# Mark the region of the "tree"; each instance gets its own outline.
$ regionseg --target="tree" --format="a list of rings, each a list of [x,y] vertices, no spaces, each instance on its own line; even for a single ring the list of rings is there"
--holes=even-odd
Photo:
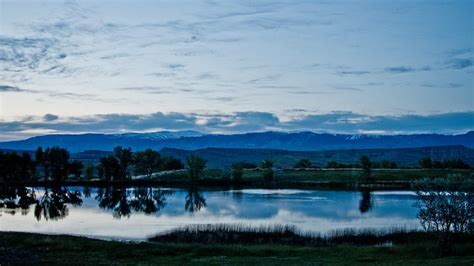
[[[338,168],[339,165],[336,161],[332,160],[332,161],[327,162],[327,164],[326,168]]]
[[[253,169],[257,168],[257,165],[253,163],[247,162],[240,162],[239,165],[240,163],[244,170],[245,169]]]
[[[452,160],[445,160],[443,163],[444,168],[455,169],[470,169],[470,166],[462,160],[458,160],[454,159]]]
[[[381,163],[381,167],[385,169],[393,169],[397,168],[397,166],[395,162],[387,160],[383,160]]]
[[[18,179],[23,180],[31,180],[33,176],[34,176],[36,171],[35,170],[34,162],[31,158],[31,156],[27,153],[23,153],[18,164],[19,169],[18,170],[19,175]]]
[[[12,153],[8,153],[4,154],[3,165],[2,169],[1,169],[3,177],[4,180],[7,181],[20,180],[20,168],[21,170],[20,161],[20,156],[15,152],[10,152]]]
[[[424,157],[419,160],[419,164],[421,168],[425,169],[429,169],[433,168],[433,163],[431,158],[429,157]]]
[[[85,166],[84,175],[86,180],[90,180],[93,179],[94,175],[94,166],[90,164],[89,164]]]
[[[123,148],[120,146],[118,146],[114,148],[114,153],[116,158],[117,158],[119,165],[119,178],[123,180],[128,179],[130,176],[129,168],[133,162],[133,154],[131,148]]]
[[[235,183],[239,183],[242,181],[243,173],[243,165],[240,163],[233,163],[231,166],[231,172],[233,180]]]
[[[50,149],[48,147],[47,149],[43,151],[43,147],[39,146],[35,153],[35,160],[37,165],[42,173],[44,178],[45,178],[45,182],[48,179],[50,174],[49,169],[50,168],[49,161],[45,158],[49,156]]]
[[[6,181],[7,169],[7,156],[4,152],[0,150],[0,179],[4,182]]]
[[[47,164],[51,174],[52,179],[57,182],[60,182],[67,178],[69,167],[69,156],[70,158],[69,152],[65,149],[56,146],[56,147],[49,148],[45,149],[48,151],[43,159]]]
[[[362,156],[361,156],[359,161],[363,171],[363,177],[366,181],[371,179],[371,172],[372,164],[368,156],[364,155]]]
[[[421,224],[426,231],[434,232],[437,236],[438,240],[438,244],[443,254],[448,254],[453,240],[453,234],[467,232],[472,229],[474,216],[474,199],[472,191],[466,190],[459,185],[463,183],[462,176],[454,176],[447,179],[423,179],[416,184],[418,200],[415,204],[419,209],[418,216]]]
[[[184,168],[184,165],[180,160],[173,157],[167,156],[163,157],[162,158],[162,166],[161,170],[165,171],[174,170],[179,170]]]
[[[265,182],[270,182],[272,181],[274,176],[274,172],[272,168],[273,166],[273,162],[269,160],[266,160],[262,161],[261,167],[263,170],[263,178]]]
[[[197,180],[199,179],[200,175],[206,166],[207,161],[197,155],[191,155],[186,158],[187,167],[189,176],[192,181]]]
[[[261,168],[264,169],[272,168],[273,166],[273,162],[269,160],[263,160],[261,164]]]
[[[120,178],[120,168],[119,163],[115,156],[109,155],[100,159],[100,162],[97,168],[98,170],[98,174],[100,178],[103,178],[108,181],[113,180]]]
[[[298,161],[294,166],[294,168],[311,168],[312,162],[308,159],[302,159]]]
[[[148,178],[151,178],[153,173],[159,171],[162,165],[162,161],[159,153],[151,149],[146,149],[145,151],[137,152],[136,152],[134,156],[135,168],[135,173],[140,175],[144,175]]]
[[[78,160],[73,160],[69,165],[69,174],[74,175],[75,178],[78,179],[80,178],[83,172],[83,170],[84,166],[82,162]]]

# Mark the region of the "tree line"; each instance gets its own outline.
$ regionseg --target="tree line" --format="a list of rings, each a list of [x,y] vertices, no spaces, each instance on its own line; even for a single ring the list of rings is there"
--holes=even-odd
[[[470,169],[471,167],[466,163],[463,160],[457,159],[448,160],[440,161],[433,160],[429,157],[425,157],[419,160],[419,166],[424,169]]]
[[[427,169],[471,169],[470,165],[463,161],[459,159],[455,159],[440,161],[435,161],[428,157],[424,157],[419,160],[418,164],[418,168]],[[371,168],[378,169],[403,169],[411,167],[403,167],[399,166],[396,162],[388,160],[383,160],[381,161],[370,161]],[[338,169],[345,168],[365,168],[359,159],[359,163],[349,163],[339,162],[332,160],[326,163],[325,168],[334,168]],[[294,164],[293,168],[298,169],[322,168],[314,165],[309,159],[301,159]],[[415,166],[410,168],[416,168]]]
[[[87,179],[94,179],[96,172],[99,179],[110,180],[126,180],[131,178],[132,172],[136,175],[143,175],[150,179],[153,173],[160,171],[183,169],[184,165],[181,161],[175,158],[167,156],[161,156],[158,152],[151,149],[147,149],[143,151],[132,152],[131,148],[124,148],[119,146],[114,148],[114,154],[101,158],[98,166],[90,165],[85,165],[80,160],[71,160],[69,151],[60,147],[48,147],[44,149],[40,147],[34,152],[33,156],[29,153],[6,152],[0,151],[0,181],[32,181],[39,180],[59,182],[65,181],[72,176],[78,179],[83,176]]]
[[[120,146],[114,148],[114,154],[106,156],[100,159],[99,165],[97,167],[98,177],[107,181],[118,180],[130,180],[133,172],[136,175],[142,175],[150,179],[154,173],[161,171],[177,170],[185,168],[184,167],[183,163],[179,160],[173,157],[166,156],[162,156],[156,151],[151,149],[147,149],[143,151],[132,152],[131,148],[124,148]]]
[[[71,160],[69,151],[63,148],[57,147],[39,148],[33,153],[0,152],[0,181],[29,181],[40,180],[62,182],[73,176],[76,180],[82,177],[89,180],[97,177],[102,180],[108,181],[121,180],[130,180],[133,175],[151,179],[154,173],[165,171],[184,169],[185,165],[178,159],[168,156],[163,156],[157,151],[150,149],[134,152],[129,148],[118,146],[113,149],[113,154],[100,158],[98,165],[85,165],[80,160]],[[400,168],[395,162],[387,160],[379,162],[371,161],[368,156],[361,156],[357,164],[349,164],[332,161],[327,163],[326,168],[362,168],[364,177],[368,180],[371,174],[371,170],[375,168],[382,169],[393,169]],[[461,160],[433,161],[429,156],[419,160],[419,167],[426,169],[440,168],[463,169],[470,169],[469,165]],[[186,166],[190,180],[197,180],[206,166],[207,161],[196,155],[186,157]],[[230,174],[235,182],[241,182],[244,169],[256,169],[257,165],[253,163],[241,162],[232,164]],[[269,160],[263,160],[260,167],[264,181],[273,181],[275,172],[273,162]],[[309,159],[301,159],[294,164],[294,169],[303,169],[316,168]]]

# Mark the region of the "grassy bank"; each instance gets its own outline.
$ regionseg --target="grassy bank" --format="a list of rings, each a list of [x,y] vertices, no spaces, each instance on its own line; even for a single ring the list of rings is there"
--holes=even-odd
[[[474,258],[474,246],[472,242],[457,243],[454,247],[455,254],[448,257],[438,257],[433,250],[433,244],[429,242],[420,242],[391,246],[354,246],[350,245],[316,246],[260,245],[237,245],[152,243],[148,242],[140,243],[134,243],[94,240],[80,237],[43,235],[35,234],[1,232],[0,237],[0,264],[5,265],[12,264],[23,265],[27,263],[42,264],[135,264],[154,264],[185,265],[208,264],[215,265],[230,264],[265,265],[285,264],[326,265],[360,265],[370,263],[376,263],[380,265],[472,265]]]
[[[242,188],[291,188],[314,189],[351,189],[365,187],[376,189],[411,189],[413,182],[423,178],[442,178],[451,175],[460,175],[464,177],[464,184],[466,187],[474,189],[474,170],[441,169],[374,169],[372,173],[373,181],[369,183],[365,183],[361,182],[362,169],[323,169],[301,170],[276,170],[273,182],[264,182],[262,170],[245,170],[241,181],[237,184],[233,181],[229,172],[221,169],[206,169],[203,173],[201,178],[195,184],[205,187],[227,188],[236,185]],[[180,187],[187,187],[190,182],[189,178],[185,170],[183,170],[156,174],[152,179],[140,179],[120,181],[80,180],[71,179],[63,183],[65,185],[76,185],[105,186],[112,185],[135,186],[157,186]],[[28,182],[21,182],[21,185],[37,186],[46,184],[42,181],[32,181]],[[9,184],[17,184],[14,181]]]

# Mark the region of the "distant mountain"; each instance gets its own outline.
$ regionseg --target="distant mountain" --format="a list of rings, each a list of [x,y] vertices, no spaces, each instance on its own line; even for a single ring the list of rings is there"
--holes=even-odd
[[[341,150],[309,151],[295,151],[268,149],[234,149],[212,148],[201,149],[192,151],[188,150],[174,149],[166,148],[159,151],[162,155],[175,157],[184,161],[186,157],[192,154],[196,154],[207,160],[209,167],[228,167],[235,162],[247,162],[259,165],[263,160],[268,159],[274,162],[276,167],[282,167],[286,168],[291,167],[300,159],[310,159],[315,166],[324,166],[330,161],[334,161],[353,164],[358,163],[360,156],[367,155],[373,161],[377,161],[388,160],[396,162],[399,166],[413,166],[418,165],[418,160],[424,157],[429,157],[434,160],[441,161],[449,159],[460,159],[474,167],[474,149],[469,148],[462,146],[439,146],[437,147],[409,148],[385,149],[363,149]]]
[[[59,146],[67,148],[72,152],[79,152],[87,150],[96,150],[111,151],[114,147],[119,145],[132,148],[134,150],[142,150],[146,148],[151,148],[159,150],[163,148],[173,148],[191,150],[210,148],[280,149],[284,150],[303,151],[354,149],[376,149],[407,148],[437,146],[458,145],[474,148],[474,132],[469,132],[465,134],[453,135],[427,134],[401,135],[354,135],[332,134],[322,134],[310,132],[291,133],[275,132],[270,132],[224,135],[220,134],[213,134],[205,135],[198,132],[190,131],[171,132],[165,131],[164,132],[146,133],[106,134],[57,135],[49,135],[33,137],[25,140],[5,142],[0,143],[0,149],[33,150],[40,146]]]

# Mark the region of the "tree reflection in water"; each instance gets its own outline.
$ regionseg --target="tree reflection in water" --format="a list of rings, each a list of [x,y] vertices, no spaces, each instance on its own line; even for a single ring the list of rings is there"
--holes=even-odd
[[[10,214],[14,215],[16,209],[21,209],[22,216],[28,213],[30,205],[37,203],[36,197],[34,189],[30,189],[25,187],[7,187],[3,186],[0,190],[0,209],[7,209]]]
[[[69,191],[64,187],[56,187],[52,188],[45,188],[44,193],[37,201],[34,211],[34,215],[39,222],[41,219],[50,220],[56,220],[61,219],[65,217],[69,214],[69,210],[67,204],[70,204],[74,206],[78,206],[82,205],[81,192],[77,190],[73,191]]]
[[[107,187],[109,188],[99,189],[97,193],[96,200],[98,200],[100,208],[112,211],[114,217],[118,219],[122,217],[129,217],[133,211],[141,213],[150,214],[160,211],[166,204],[166,196],[172,194],[172,191],[153,188],[146,188],[144,187],[132,189]]]
[[[360,213],[365,213],[371,210],[373,206],[373,203],[371,197],[371,191],[368,189],[364,189],[361,193],[361,198],[359,202],[359,209]]]
[[[83,188],[83,194],[85,198],[90,198],[91,196],[91,192],[90,187],[87,187],[87,186]]]
[[[185,210],[189,212],[194,212],[199,211],[204,207],[206,207],[206,201],[204,197],[199,191],[198,187],[195,185],[191,185],[188,189],[187,194],[185,200]]]
[[[166,198],[165,196],[172,194],[172,191],[168,190],[155,189],[149,188],[136,188],[134,191],[135,198],[133,199],[131,204],[135,211],[140,212],[144,212],[145,214],[149,214],[157,212],[161,210],[165,206]]]
[[[122,188],[118,189],[109,187],[104,189],[99,189],[97,193],[96,200],[98,200],[100,208],[112,211],[114,218],[120,218],[123,216],[129,217],[131,210],[130,205],[127,199],[129,192],[126,188]]]

